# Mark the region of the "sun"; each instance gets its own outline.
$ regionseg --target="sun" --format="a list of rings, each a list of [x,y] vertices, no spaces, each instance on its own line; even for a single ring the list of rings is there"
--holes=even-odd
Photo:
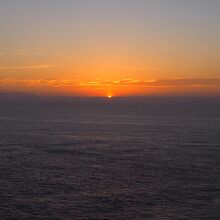
[[[110,95],[106,96],[110,99],[112,98],[112,95]]]

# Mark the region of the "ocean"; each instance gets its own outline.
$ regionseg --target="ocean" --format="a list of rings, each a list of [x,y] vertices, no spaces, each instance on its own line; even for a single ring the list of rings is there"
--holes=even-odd
[[[0,96],[0,220],[51,220],[94,219],[133,220],[137,219],[168,220],[191,219],[220,220],[220,98],[128,98],[68,98],[64,97],[56,98],[28,97],[12,97]]]

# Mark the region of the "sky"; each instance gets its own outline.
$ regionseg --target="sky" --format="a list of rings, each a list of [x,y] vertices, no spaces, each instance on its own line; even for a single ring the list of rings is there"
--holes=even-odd
[[[220,0],[214,0],[71,0],[0,0],[0,93],[28,93],[46,95],[91,96],[145,96],[160,95],[187,96],[220,95]]]

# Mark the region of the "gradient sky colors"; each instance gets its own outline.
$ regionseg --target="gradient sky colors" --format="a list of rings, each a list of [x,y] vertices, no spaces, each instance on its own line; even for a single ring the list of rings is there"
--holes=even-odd
[[[111,95],[115,96],[156,95],[220,95],[220,0],[214,0],[99,0],[0,0],[0,26],[1,30],[0,47],[0,92],[24,92],[48,95],[93,96],[104,96]]]

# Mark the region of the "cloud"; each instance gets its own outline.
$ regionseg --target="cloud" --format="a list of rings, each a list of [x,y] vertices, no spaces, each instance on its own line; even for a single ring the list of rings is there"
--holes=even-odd
[[[34,48],[34,54],[37,55],[43,55],[45,51],[45,48],[43,47],[37,47],[39,48]]]
[[[163,86],[215,86],[220,85],[220,78],[205,79],[195,78],[188,79],[180,78],[179,79],[175,79],[157,80],[155,81],[150,83],[150,82],[147,84],[154,86],[152,85]]]
[[[173,79],[157,80],[153,79],[149,80],[129,79],[122,79],[120,80],[112,80],[114,81],[108,80],[103,81],[87,82],[83,82],[82,85],[87,86],[114,86],[114,87],[118,86],[118,87],[122,86],[141,87],[171,87],[192,86],[196,87],[201,86],[215,86],[220,85],[220,79]]]
[[[98,62],[94,61],[87,60],[87,61],[82,62],[87,65],[94,65]]]
[[[0,70],[12,70],[27,69],[39,69],[50,68],[57,67],[57,65],[52,65],[45,64],[41,65],[31,65],[27,66],[29,65],[25,66],[0,66]]]
[[[0,51],[0,56],[2,56],[6,55],[6,52],[2,51]]]
[[[79,85],[80,81],[76,79],[74,80],[69,80],[61,79],[63,80],[57,79],[20,79],[4,78],[0,78],[0,86],[55,86],[61,87],[59,86],[74,86]]]
[[[137,62],[136,65],[139,66],[143,66],[145,64],[142,62]]]
[[[140,87],[144,88],[157,87],[207,87],[220,86],[220,78],[212,79],[174,79],[154,80],[156,79],[148,80],[131,79],[111,80],[103,80],[89,81],[78,79],[18,79],[4,78],[0,78],[0,86],[40,86],[63,87],[129,87]]]
[[[22,49],[18,49],[20,50],[16,50],[16,55],[26,55],[27,54],[26,50]]]

